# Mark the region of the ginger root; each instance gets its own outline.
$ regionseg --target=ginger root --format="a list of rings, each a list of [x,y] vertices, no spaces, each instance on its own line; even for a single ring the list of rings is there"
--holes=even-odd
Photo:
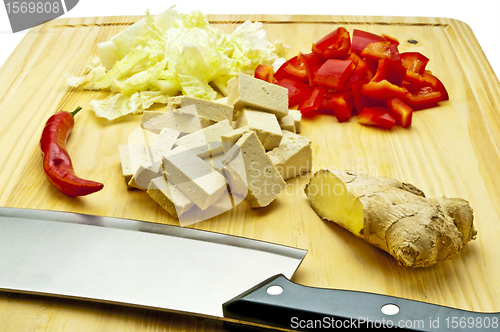
[[[391,254],[401,265],[409,267],[427,267],[450,258],[461,250],[465,244],[476,237],[477,233],[473,224],[473,212],[468,202],[460,198],[426,198],[421,190],[412,185],[388,177],[375,177],[343,171],[323,169],[314,174],[305,190],[311,206],[320,217],[336,223],[373,245]]]

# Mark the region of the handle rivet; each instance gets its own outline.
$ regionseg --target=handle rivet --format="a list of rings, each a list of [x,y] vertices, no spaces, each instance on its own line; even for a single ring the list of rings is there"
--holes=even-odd
[[[277,285],[273,285],[267,288],[267,293],[270,295],[277,295],[281,294],[284,290],[281,286]]]
[[[381,307],[382,314],[383,313],[387,315],[396,315],[399,311],[400,309],[397,305],[393,304],[386,304]]]

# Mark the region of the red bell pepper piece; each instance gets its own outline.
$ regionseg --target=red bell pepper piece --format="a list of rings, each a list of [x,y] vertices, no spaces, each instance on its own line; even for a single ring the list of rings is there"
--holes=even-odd
[[[351,53],[348,58],[348,59],[352,61],[356,66],[354,70],[350,75],[346,81],[344,86],[349,86],[356,81],[361,79],[366,78],[368,70],[368,64],[358,55],[354,53]]]
[[[420,53],[418,52],[405,52],[400,54],[400,59],[401,57],[402,64],[406,69],[418,74],[422,75],[428,62],[429,62],[429,59]]]
[[[277,78],[279,80],[285,77],[282,76],[288,77],[291,76],[299,79],[303,81],[307,81],[308,79],[307,73],[304,64],[300,61],[298,56],[295,56],[285,62],[279,69],[280,73]]]
[[[442,92],[432,90],[432,87],[426,86],[414,93],[408,94],[406,100],[408,105],[414,109],[414,110],[418,110],[425,109],[437,106],[439,102],[443,100]]]
[[[336,89],[342,89],[344,83],[347,79],[356,66],[351,60],[328,59],[318,70],[314,78],[313,82],[328,87]]]
[[[449,96],[447,91],[444,85],[438,78],[427,71],[425,71],[422,75],[425,82],[429,85],[436,91],[440,92],[442,95],[442,100],[445,101],[445,100],[449,100]]]
[[[413,109],[401,100],[397,98],[392,98],[387,101],[387,106],[389,110],[393,113],[397,124],[405,128],[411,126],[412,119]]]
[[[377,82],[372,81],[364,85],[361,89],[361,93],[370,98],[378,100],[386,100],[392,98],[396,98],[405,99],[407,92],[407,90],[403,88],[393,84],[386,80],[381,81]]]
[[[276,83],[277,81],[274,76],[274,70],[272,65],[265,65],[259,64],[255,70],[254,77],[265,81],[271,83]]]
[[[357,112],[361,112],[365,107],[370,106],[370,100],[368,97],[361,93],[361,90],[364,85],[369,82],[368,79],[361,79],[351,84],[351,90],[353,98],[354,107]]]
[[[307,97],[299,104],[298,108],[303,116],[307,117],[311,117],[311,115],[315,115],[322,103],[325,97],[326,91],[324,86],[315,86]]]
[[[395,61],[385,58],[381,60],[380,59],[375,76],[373,77],[372,81],[379,82],[379,81],[386,80],[395,85],[400,86],[405,78],[407,72],[406,68],[402,66],[401,61]]]
[[[310,94],[311,90],[305,83],[298,79],[294,77],[285,77],[285,78],[276,82],[277,85],[284,87],[288,89],[289,107],[294,106],[298,104]]]
[[[385,38],[375,34],[361,30],[355,29],[354,28],[352,36],[351,52],[358,54],[362,51],[371,43],[382,42],[387,40]]]
[[[415,92],[422,88],[423,87],[425,82],[423,76],[410,70],[406,70],[405,77],[403,81],[402,86],[406,88],[411,92]]]
[[[377,107],[365,107],[358,115],[358,122],[365,125],[371,126],[375,126],[387,129],[391,129],[395,125],[396,121],[394,115],[385,107],[375,106]]]
[[[381,34],[381,38],[382,37],[388,41],[389,41],[394,45],[399,46],[400,42],[395,38],[391,36],[385,34]]]
[[[315,43],[313,43],[311,48],[313,53],[320,56],[324,58],[329,58],[342,59],[346,57],[351,48],[351,42],[349,33],[344,27],[339,27],[325,36]]]
[[[309,86],[313,86],[315,85],[313,81],[317,71],[325,61],[324,59],[317,55],[313,53],[306,53],[308,54],[299,53],[298,58],[299,56],[299,59],[303,64],[305,68],[308,78],[309,82]]]
[[[352,92],[348,91],[339,91],[330,95],[330,102],[332,106],[333,112],[339,122],[343,122],[347,121],[351,117],[354,107],[353,97]]]
[[[399,61],[400,57],[399,52],[396,45],[390,43],[392,42],[385,40],[383,41],[368,44],[365,49],[361,51],[360,55],[368,59],[376,60],[377,61],[384,58],[388,58],[394,61]]]

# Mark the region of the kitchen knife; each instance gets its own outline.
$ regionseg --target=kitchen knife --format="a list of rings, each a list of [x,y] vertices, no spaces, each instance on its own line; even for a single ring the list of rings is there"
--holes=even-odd
[[[66,297],[177,312],[224,321],[228,329],[240,329],[248,325],[250,330],[265,329],[300,330],[310,331],[331,328],[365,328],[402,327],[407,330],[427,331],[498,331],[500,322],[500,313],[478,313],[388,296],[354,291],[316,288],[297,285],[289,280],[304,258],[305,250],[239,237],[175,226],[132,220],[63,212],[8,208],[0,208],[0,290]],[[388,307],[399,309],[397,313],[384,311]]]

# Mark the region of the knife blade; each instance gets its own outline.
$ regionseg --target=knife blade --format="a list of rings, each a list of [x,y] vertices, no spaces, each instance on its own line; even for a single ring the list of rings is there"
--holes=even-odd
[[[176,226],[134,220],[95,216],[75,213],[1,207],[0,212],[0,290],[15,292],[49,295],[186,313],[196,316],[223,319],[222,304],[274,274],[283,273],[288,277],[292,276],[306,254],[305,250],[239,237]]]
[[[241,331],[242,327],[249,326],[252,331],[273,329],[311,331],[332,328],[367,329],[397,327],[404,330],[419,331],[494,331],[499,329],[500,313],[480,313],[379,294],[347,290],[327,289],[304,286],[293,283],[290,279],[306,255],[305,250],[239,237],[181,227],[134,220],[95,216],[73,213],[10,208],[0,208],[0,290],[66,297],[177,312],[223,321],[228,329]],[[385,312],[386,307],[396,308],[396,312]]]

